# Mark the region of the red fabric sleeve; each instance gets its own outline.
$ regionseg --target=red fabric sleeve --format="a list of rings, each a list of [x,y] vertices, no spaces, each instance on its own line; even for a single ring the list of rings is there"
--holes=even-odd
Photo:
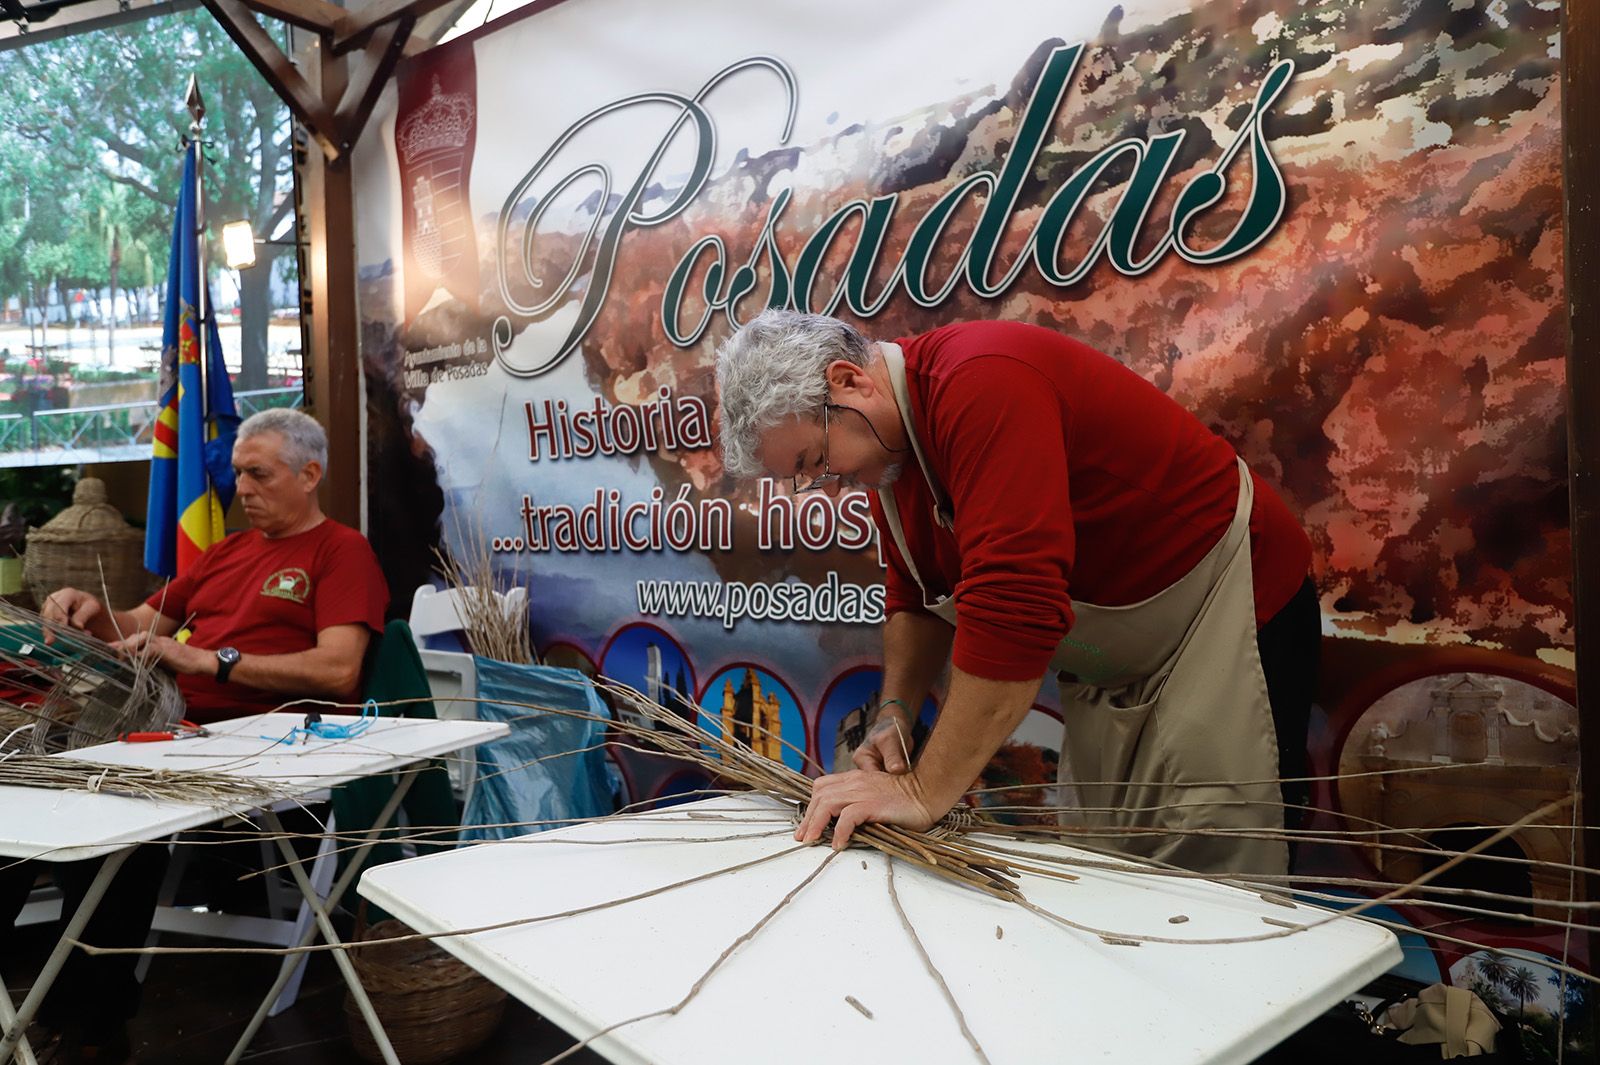
[[[868,493],[870,509],[877,529],[879,542],[886,565],[884,577],[885,585],[884,613],[886,618],[900,612],[930,613],[926,610],[922,590],[908,570],[889,529],[878,493],[872,490]]]
[[[145,600],[145,604],[155,609],[158,613],[182,624],[189,615],[189,605],[199,577],[212,553],[209,549],[201,555],[189,572],[174,578]]]
[[[935,385],[929,403],[935,467],[946,472],[963,568],[955,592],[958,622],[952,662],[972,675],[995,680],[1031,680],[1042,676],[1073,619],[1068,586],[1076,545],[1068,481],[1066,408],[1052,384],[1035,369],[1006,355],[970,358]]]
[[[375,633],[382,633],[388,598],[387,587],[376,557],[364,537],[354,530],[344,530],[340,536],[331,542],[323,556],[324,571],[314,578],[312,607],[315,628],[318,632],[341,624],[363,624]]]

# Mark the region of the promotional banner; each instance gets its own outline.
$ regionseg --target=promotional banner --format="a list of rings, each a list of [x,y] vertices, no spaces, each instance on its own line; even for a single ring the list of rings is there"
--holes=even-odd
[[[537,647],[546,660],[608,675],[743,737],[774,733],[768,754],[813,775],[846,760],[878,693],[884,574],[865,493],[792,495],[785,480],[733,481],[721,469],[714,367],[717,344],[766,306],[834,314],[887,341],[965,319],[1011,319],[1060,330],[1122,361],[1202,419],[1279,491],[1310,534],[1324,622],[1323,683],[1311,731],[1319,825],[1371,818],[1461,848],[1573,789],[1577,759],[1565,455],[1558,5],[1545,3],[1010,3],[700,3],[686,9],[631,0],[567,0],[435,49],[403,69],[355,157],[373,539],[401,605],[428,579],[427,547],[482,539],[503,578],[528,586]],[[1551,864],[1583,859],[1569,828],[1537,824],[1496,845],[1513,863],[1467,870],[1546,916],[1568,886]],[[1571,991],[1511,994],[1497,967],[1433,944],[1407,954],[1414,976],[1474,984],[1539,1025],[1565,1017]],[[980,783],[995,787],[1051,780],[1059,757],[1060,716],[1052,686]],[[1428,856],[1376,843],[1368,850],[1300,847],[1297,868],[1355,879],[1414,875]],[[1537,935],[1490,914],[1466,918],[1475,940],[1560,957],[1561,930]],[[692,790],[704,780],[621,759],[630,802]],[[1372,772],[1446,763],[1465,768],[1376,788]],[[1045,801],[1035,788],[989,800],[1006,806]],[[1394,920],[1433,924],[1435,914],[1397,905]]]

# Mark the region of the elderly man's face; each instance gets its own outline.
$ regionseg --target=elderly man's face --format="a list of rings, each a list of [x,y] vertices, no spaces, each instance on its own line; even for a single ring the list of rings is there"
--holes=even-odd
[[[773,476],[787,482],[795,481],[801,489],[821,477],[827,477],[818,488],[831,496],[852,487],[881,488],[893,483],[901,471],[901,463],[882,446],[863,413],[852,407],[829,406],[825,431],[822,418],[790,418],[763,434],[760,455],[763,464]]]
[[[321,465],[314,461],[297,470],[284,461],[285,442],[281,433],[264,432],[236,443],[233,453],[233,467],[236,475],[237,497],[250,523],[269,537],[294,532],[311,514],[315,505],[315,492],[322,474]]]

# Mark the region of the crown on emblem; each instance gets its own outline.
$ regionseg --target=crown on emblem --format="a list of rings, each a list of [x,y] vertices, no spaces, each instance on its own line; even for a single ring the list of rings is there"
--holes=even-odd
[[[435,77],[429,100],[404,120],[396,133],[397,146],[402,157],[408,161],[437,151],[458,150],[465,146],[474,117],[474,104],[467,93],[441,93],[439,82]]]

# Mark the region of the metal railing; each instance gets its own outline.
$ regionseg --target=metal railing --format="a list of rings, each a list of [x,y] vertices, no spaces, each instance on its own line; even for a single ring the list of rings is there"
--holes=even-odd
[[[149,446],[159,409],[156,399],[138,402],[96,405],[37,411],[31,414],[0,414],[0,453],[91,450]],[[303,406],[304,393],[299,387],[243,391],[235,394],[235,404],[241,418],[271,408]]]

